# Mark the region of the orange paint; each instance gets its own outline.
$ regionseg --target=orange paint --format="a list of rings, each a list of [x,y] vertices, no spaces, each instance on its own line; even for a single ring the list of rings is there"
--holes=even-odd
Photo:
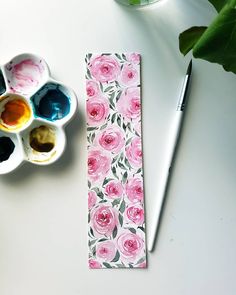
[[[14,100],[10,100],[4,105],[4,109],[1,115],[2,127],[12,129],[19,128],[25,124],[30,118],[31,114],[31,111],[29,107],[24,100],[20,99],[12,99]]]

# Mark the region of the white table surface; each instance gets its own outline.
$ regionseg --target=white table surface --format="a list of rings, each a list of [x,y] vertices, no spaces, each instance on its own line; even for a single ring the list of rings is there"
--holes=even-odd
[[[143,129],[147,226],[149,231],[153,220],[156,194],[168,132],[189,57],[183,58],[178,50],[178,33],[191,26],[208,24],[215,14],[214,10],[206,0],[164,0],[158,4],[141,10],[129,9],[120,6],[112,0],[42,0],[38,1],[24,0],[1,1],[0,36],[0,62],[5,63],[18,53],[31,52],[43,56],[51,67],[53,76],[75,89],[79,102],[79,113],[67,128],[68,142],[66,152],[58,162],[48,167],[39,167],[27,164],[11,174],[0,177],[0,295],[95,295],[111,294],[208,295],[236,295],[236,253],[235,249],[236,239],[236,90],[235,75],[223,71],[220,66],[194,59],[194,70],[190,97],[183,131],[155,252],[149,256],[149,266],[147,270],[88,270],[87,265],[87,234],[86,139],[85,119],[84,58],[86,52],[112,52],[139,51],[143,57]]]

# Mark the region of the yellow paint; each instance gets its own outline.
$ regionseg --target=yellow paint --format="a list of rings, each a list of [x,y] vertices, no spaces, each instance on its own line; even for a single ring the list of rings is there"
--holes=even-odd
[[[15,130],[20,129],[30,120],[31,116],[31,110],[29,106],[26,102],[26,101],[17,95],[12,94],[7,96],[3,97],[3,100],[1,97],[1,105],[0,124],[0,128],[4,130],[10,131],[14,131]]]

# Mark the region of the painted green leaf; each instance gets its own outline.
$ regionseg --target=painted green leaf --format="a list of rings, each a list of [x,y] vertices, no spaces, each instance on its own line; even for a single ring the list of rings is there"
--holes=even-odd
[[[125,164],[129,169],[133,169],[132,168],[128,160],[127,159],[126,157],[125,159]]]
[[[215,8],[219,13],[220,11],[228,1],[229,0],[208,0]]]
[[[112,201],[112,205],[113,207],[119,204],[120,203],[120,199],[114,199],[116,200]]]
[[[133,232],[131,233],[136,234],[136,230],[133,228],[129,228],[130,232]]]
[[[94,238],[94,233],[92,228],[90,228],[90,233]]]
[[[114,113],[111,118],[111,123],[114,123],[116,117],[116,113]]]
[[[96,192],[97,195],[99,193],[99,189],[96,187],[90,189]]]
[[[115,54],[116,57],[121,60],[122,59],[120,55],[119,54]]]
[[[117,117],[117,123],[121,128],[121,118],[119,117]]]
[[[103,199],[100,201],[98,202],[100,203],[104,203],[109,202],[107,200]]]
[[[92,79],[89,69],[87,67],[87,76],[90,78],[88,79]]]
[[[196,27],[191,27],[190,29],[186,30],[179,35],[179,46],[180,52],[184,55],[186,55],[194,46],[200,38],[207,28],[207,27],[202,26],[200,27],[194,26]]]
[[[125,172],[122,177],[122,183],[125,184],[128,176],[128,174],[129,173]]]
[[[107,268],[112,268],[112,267],[109,263],[105,262],[103,262],[103,265]]]
[[[103,182],[102,186],[106,185],[109,181],[114,180],[111,178],[105,178]]]
[[[113,231],[112,234],[113,240],[117,235],[117,231],[118,233],[117,226],[115,226]]]
[[[115,256],[113,260],[110,262],[115,262],[119,261],[120,255],[119,251],[117,251]]]
[[[97,194],[99,198],[103,199],[104,197],[104,195],[100,190]]]
[[[91,131],[99,129],[96,127],[89,127],[88,126],[87,131]]]
[[[89,246],[91,246],[96,243],[96,240],[90,240],[88,243]]]
[[[98,84],[100,84],[100,88],[103,93],[103,86],[101,82]]]
[[[133,264],[129,263],[129,267],[132,268],[133,268]]]
[[[118,220],[119,218],[119,222],[122,228],[123,225],[123,216],[120,214],[119,213]]]
[[[113,175],[118,179],[119,179],[116,173],[116,169],[113,165],[112,169]]]
[[[117,103],[120,98],[122,92],[120,91],[119,91],[116,97],[116,101]]]
[[[200,58],[212,62],[220,64],[226,69],[236,73],[235,67],[236,63],[236,5],[236,0],[231,0],[220,12],[219,14],[195,45],[193,49],[193,56],[196,58]]]
[[[125,202],[123,199],[120,205],[119,211],[122,213],[124,213],[126,206]]]
[[[101,238],[101,240],[100,238],[98,242],[108,241],[107,240],[106,238]]]
[[[141,172],[142,170],[143,169],[139,168],[136,173],[137,174]]]
[[[121,169],[126,170],[128,169],[120,162],[118,162],[118,165]]]
[[[106,123],[100,127],[100,130],[102,130],[106,128],[108,124],[109,123]]]
[[[146,261],[146,256],[145,256],[141,258],[140,258],[137,263],[138,264],[140,264]]]
[[[114,86],[109,86],[103,91],[105,92],[109,92],[113,87]]]
[[[114,164],[118,158],[120,156],[118,155],[114,157],[112,161],[112,164]]]
[[[145,232],[145,228],[141,226],[138,226],[138,229],[143,230],[141,231]]]

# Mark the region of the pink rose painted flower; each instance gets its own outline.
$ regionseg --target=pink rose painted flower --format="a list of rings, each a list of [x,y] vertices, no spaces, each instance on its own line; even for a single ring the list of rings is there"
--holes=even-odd
[[[113,208],[109,206],[101,205],[98,207],[93,209],[91,213],[91,220],[92,226],[95,232],[99,235],[101,235],[110,236],[118,222],[117,221],[117,213],[114,208]]]
[[[101,264],[97,261],[93,259],[89,259],[89,268],[92,269],[97,269],[102,268]]]
[[[129,179],[127,183],[125,188],[126,192],[126,194],[128,198],[132,203],[141,202],[143,201],[143,182],[142,178],[137,177]]]
[[[107,127],[104,131],[103,129],[98,136],[98,138],[97,140],[99,145],[106,150],[115,153],[119,153],[122,148],[124,147],[125,141],[125,136],[122,130],[117,126],[109,126],[111,127]]]
[[[126,215],[129,220],[138,225],[142,225],[144,222],[144,210],[142,206],[138,205],[130,205],[126,210]]]
[[[104,241],[106,242],[99,243],[96,249],[96,253],[97,257],[102,259],[104,261],[110,261],[114,259],[116,252],[116,248],[113,242],[111,241]]]
[[[129,146],[126,147],[126,156],[128,160],[132,167],[137,168],[141,167],[142,165],[142,145],[141,140],[139,137],[135,137],[131,142]]]
[[[93,191],[89,191],[88,194],[88,208],[90,209],[96,204],[97,196],[95,192]]]
[[[103,152],[99,150],[90,150],[88,154],[88,177],[90,181],[94,182],[99,181],[104,179],[110,169],[111,163],[111,159],[108,155]]]
[[[143,241],[138,235],[131,233],[124,233],[120,235],[117,240],[117,246],[119,250],[121,255],[126,259],[130,261],[135,261],[142,251],[144,246],[144,242]]]
[[[124,64],[124,65],[121,72],[120,79],[121,83],[126,86],[131,86],[139,83],[139,74],[138,72],[133,65],[129,64]]]
[[[91,80],[86,80],[86,92],[88,97],[91,98],[97,96],[99,93],[99,87],[97,83],[95,81]]]
[[[136,65],[140,63],[141,56],[139,55],[141,54],[135,53],[130,53],[132,54],[127,54],[126,57],[128,61]]]
[[[140,88],[138,87],[132,87],[127,89],[121,94],[120,98],[117,103],[117,108],[118,110],[122,115],[127,120],[140,118],[141,112],[141,107],[140,92]]]
[[[123,187],[121,183],[122,182],[116,181],[110,181],[105,187],[105,192],[106,196],[112,199],[120,198],[122,196],[123,192]]]
[[[89,67],[91,73],[94,78],[101,83],[106,82],[114,81],[118,76],[120,72],[120,66],[118,62],[115,58],[108,55],[100,55],[102,56],[98,56],[91,60]]]
[[[104,123],[109,113],[109,104],[106,98],[102,97],[98,97],[90,99],[87,100],[87,123],[91,126],[96,126],[100,125]]]

